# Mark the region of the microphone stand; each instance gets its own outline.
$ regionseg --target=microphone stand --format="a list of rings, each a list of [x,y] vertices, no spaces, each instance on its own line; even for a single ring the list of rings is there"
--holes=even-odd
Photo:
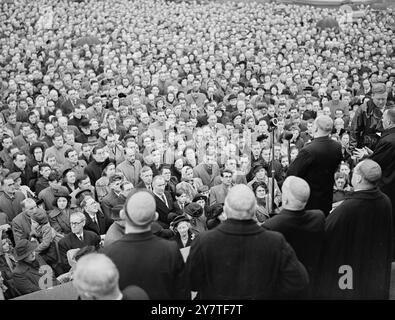
[[[272,179],[271,183],[271,187],[269,191],[269,195],[271,192],[271,206],[270,215],[273,216],[274,214],[274,193],[275,195],[274,180],[275,171],[274,164],[274,155],[275,135],[275,129],[277,128],[277,124],[278,122],[277,118],[273,118],[270,120],[270,124],[269,129],[271,133],[271,156],[272,154],[271,161],[271,179]]]

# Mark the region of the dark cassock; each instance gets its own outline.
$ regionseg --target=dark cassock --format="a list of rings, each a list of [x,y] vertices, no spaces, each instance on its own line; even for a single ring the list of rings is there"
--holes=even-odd
[[[318,210],[305,210],[295,211],[286,209],[282,209],[279,214],[266,220],[262,226],[266,229],[279,232],[282,234],[294,250],[299,260],[305,267],[308,272],[310,281],[309,285],[302,294],[301,298],[306,298],[311,297],[313,285],[318,275],[318,268],[320,253],[323,245],[325,224],[325,217],[322,211]]]
[[[377,188],[353,192],[347,196],[343,202],[328,216],[326,221],[324,246],[321,256],[321,273],[317,293],[319,298],[328,299],[388,299],[390,283],[392,248],[392,228],[391,203],[388,197]]]
[[[393,127],[384,131],[373,153],[369,158],[377,162],[380,166],[382,170],[382,176],[381,180],[379,184],[380,189],[390,198],[392,204],[392,208],[393,230],[395,230],[395,166],[395,127]],[[395,251],[393,254],[395,260]],[[395,237],[395,233],[393,233],[394,238]]]
[[[316,209],[321,209],[327,217],[332,207],[334,175],[342,159],[341,145],[328,137],[330,136],[316,137],[312,142],[304,147],[299,153],[295,160],[291,163],[287,172],[287,176],[296,176],[306,180],[310,187],[311,191],[310,197],[306,206],[305,210]]]

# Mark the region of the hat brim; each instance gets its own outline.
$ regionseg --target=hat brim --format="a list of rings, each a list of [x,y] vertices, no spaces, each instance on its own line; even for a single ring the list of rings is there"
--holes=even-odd
[[[16,252],[14,255],[15,259],[18,261],[20,261],[24,259],[30,255],[38,246],[38,243],[34,241],[35,242],[29,242],[29,246],[27,252],[22,255],[18,256]]]
[[[88,189],[84,189],[82,190],[81,190],[75,194],[75,199],[77,199],[81,197],[84,193],[90,193],[92,196],[93,194],[92,190]]]

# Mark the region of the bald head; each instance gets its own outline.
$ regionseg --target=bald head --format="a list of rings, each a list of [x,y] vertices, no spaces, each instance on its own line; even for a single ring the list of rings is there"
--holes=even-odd
[[[239,184],[233,187],[229,190],[228,194],[225,200],[224,210],[228,218],[240,220],[246,220],[251,219],[254,217],[256,206],[256,199],[254,194],[252,190],[245,185]]]
[[[333,126],[333,121],[330,117],[325,115],[322,115],[317,117],[314,123],[315,127],[315,131],[319,134],[317,135],[320,136],[328,135],[331,133]]]
[[[119,294],[118,282],[119,280],[119,273],[114,263],[105,254],[91,253],[80,258],[77,263],[73,275],[73,284],[82,297],[94,297],[98,299],[107,297],[114,295]]]
[[[376,162],[370,159],[366,159],[357,164],[357,165],[354,169],[352,180],[352,184],[355,189],[364,188],[364,186],[376,186],[380,180],[382,175],[382,171],[380,165]]]
[[[284,182],[282,188],[282,201],[284,209],[293,210],[303,210],[307,203],[310,196],[310,188],[308,184],[304,179],[294,176],[288,176]]]
[[[122,219],[126,218],[127,225],[131,225],[134,227],[139,227],[144,228],[148,226],[157,219],[156,206],[155,200],[153,196],[150,192],[143,190],[137,190],[131,194],[125,203],[124,210],[122,210],[120,214]]]

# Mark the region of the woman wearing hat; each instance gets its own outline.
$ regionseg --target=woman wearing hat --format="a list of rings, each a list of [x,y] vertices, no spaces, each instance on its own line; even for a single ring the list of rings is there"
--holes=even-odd
[[[70,221],[70,214],[75,210],[70,209],[71,197],[66,194],[61,194],[56,196],[53,205],[54,205],[54,209],[50,211],[48,215],[50,224],[58,233],[65,235],[71,232]]]
[[[255,182],[252,184],[252,188],[255,195],[257,201],[256,214],[256,218],[259,223],[262,223],[270,217],[268,209],[267,210],[269,203],[268,188],[265,182]]]
[[[76,181],[76,176],[74,171],[70,168],[68,169],[66,169],[63,173],[63,181],[62,185],[67,188],[70,193],[74,192],[77,188]]]
[[[95,186],[96,192],[99,202],[110,192],[109,181],[110,177],[114,175],[115,175],[116,171],[115,172],[116,167],[115,160],[111,159],[107,166],[103,169],[102,176],[101,178],[96,181]]]
[[[265,168],[261,165],[256,165],[252,170],[254,177],[247,185],[248,186],[252,189],[253,189],[253,187],[254,183],[258,182],[259,183],[263,183],[267,186],[268,190],[271,190],[272,182],[272,178],[267,177],[267,172]],[[282,194],[278,185],[277,181],[274,179],[274,190],[275,194],[274,198],[275,210],[278,211],[278,209],[281,203],[282,195]],[[266,203],[266,207],[269,213],[270,211],[271,213],[271,201],[267,202]]]
[[[195,238],[195,234],[191,231],[191,226],[190,221],[185,215],[182,215],[178,216],[171,222],[170,227],[173,231],[175,233],[174,238],[170,239],[176,241],[180,249],[182,248],[189,247],[194,239]]]
[[[210,230],[216,227],[220,224],[227,219],[226,215],[224,214],[223,205],[222,203],[218,203],[213,205],[208,209],[208,215],[207,222],[206,222],[208,230]]]
[[[207,230],[206,217],[206,208],[207,198],[201,194],[197,194],[194,198],[192,203],[191,203],[185,208],[185,212],[186,216],[190,219],[191,227],[193,233],[198,234]]]

